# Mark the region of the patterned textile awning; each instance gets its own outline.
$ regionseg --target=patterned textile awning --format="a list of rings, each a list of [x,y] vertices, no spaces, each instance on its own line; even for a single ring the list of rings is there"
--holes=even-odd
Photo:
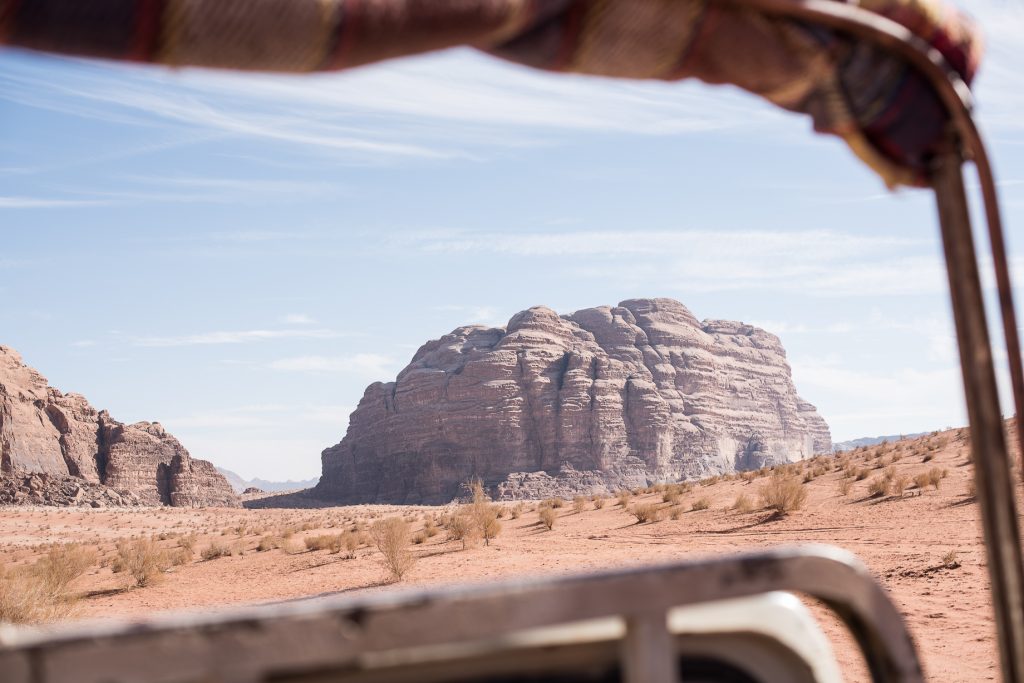
[[[721,0],[0,0],[0,43],[51,52],[170,65],[292,72],[334,70],[460,45],[469,45],[500,57],[541,69],[627,78],[674,80],[695,77],[708,83],[731,83],[789,110],[809,114],[818,132],[836,134],[889,185],[924,185],[928,162],[944,136],[948,115],[927,81],[905,62],[882,49],[819,26],[767,16]],[[973,77],[982,47],[972,23],[938,0],[859,0],[859,6],[899,23],[938,50],[968,84]]]

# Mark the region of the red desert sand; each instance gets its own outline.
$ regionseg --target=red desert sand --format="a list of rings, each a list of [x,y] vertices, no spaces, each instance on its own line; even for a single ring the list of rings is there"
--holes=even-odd
[[[6,508],[0,516],[0,561],[7,571],[33,562],[53,543],[80,542],[98,549],[98,561],[71,585],[77,600],[70,619],[104,619],[148,615],[158,610],[214,610],[221,607],[320,596],[390,590],[395,586],[429,586],[602,569],[719,555],[738,551],[811,542],[834,544],[857,554],[890,593],[908,623],[930,680],[975,681],[995,679],[998,667],[984,553],[968,455],[968,431],[962,428],[789,465],[787,476],[801,481],[807,497],[800,509],[779,516],[762,506],[761,490],[774,479],[772,471],[707,480],[677,495],[661,486],[630,497],[625,510],[615,496],[606,496],[599,510],[589,496],[578,512],[571,500],[554,509],[555,521],[551,531],[539,521],[539,501],[502,502],[501,533],[488,544],[451,540],[442,522],[456,507],[355,506],[300,510],[272,509],[183,509],[77,510],[46,508]],[[393,583],[366,531],[373,521],[393,516],[408,519],[416,562],[400,584]],[[166,563],[153,585],[127,588],[126,571],[118,571],[116,542],[152,536],[168,556],[178,552],[178,564]],[[866,670],[849,637],[819,609],[814,609],[835,644],[837,654],[849,681],[868,681]],[[362,543],[351,554],[343,547],[307,550],[306,538],[352,532]],[[642,524],[627,510],[638,504],[656,504],[660,520]],[[181,549],[195,533],[193,557]]]

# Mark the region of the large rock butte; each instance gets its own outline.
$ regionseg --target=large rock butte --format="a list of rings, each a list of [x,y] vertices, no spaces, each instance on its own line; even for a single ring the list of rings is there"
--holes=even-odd
[[[143,422],[127,425],[115,420],[105,411],[97,411],[80,394],[64,394],[50,386],[40,373],[24,364],[19,354],[9,347],[0,346],[0,474],[8,479],[37,474],[58,480],[74,478],[128,495],[142,504],[189,507],[206,506],[240,506],[239,499],[226,480],[209,462],[192,458],[186,449],[158,423]]]
[[[686,307],[671,299],[637,299],[560,316],[547,307],[535,307],[514,315],[505,328],[465,326],[422,346],[394,382],[370,384],[351,419],[345,439],[322,453],[323,475],[312,495],[340,503],[441,503],[459,496],[463,482],[477,477],[501,499],[595,492],[696,478],[801,459],[831,450],[829,427],[812,406],[797,395],[783,348],[777,336],[743,323],[717,320],[698,321]]]

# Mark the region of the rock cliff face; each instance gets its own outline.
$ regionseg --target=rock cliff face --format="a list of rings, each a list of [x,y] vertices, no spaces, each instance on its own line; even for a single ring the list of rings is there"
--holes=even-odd
[[[714,320],[699,321],[681,303],[668,299],[640,299],[559,315],[544,306],[517,313],[504,328],[462,327],[423,346],[394,382],[369,385],[341,443],[322,452],[323,475],[313,494],[337,502],[437,503],[450,501],[469,478],[479,478],[501,498],[532,497],[607,490],[701,477],[799,459],[831,450],[830,430],[813,406],[797,396],[783,349],[777,336],[743,323]]]
[[[61,479],[72,477],[128,494],[143,504],[185,506],[239,506],[239,500],[228,483],[210,463],[192,458],[183,446],[157,423],[142,422],[130,425],[116,421],[105,411],[97,411],[80,394],[64,394],[48,385],[46,379],[35,370],[25,365],[13,349],[0,345],[0,474],[9,478],[35,473]]]

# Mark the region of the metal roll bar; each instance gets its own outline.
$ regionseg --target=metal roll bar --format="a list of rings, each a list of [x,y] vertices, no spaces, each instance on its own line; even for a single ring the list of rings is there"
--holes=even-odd
[[[339,683],[360,672],[376,653],[460,644],[491,643],[499,650],[508,649],[516,632],[619,616],[627,623],[619,658],[623,683],[678,683],[676,654],[667,619],[670,609],[782,591],[796,591],[820,600],[836,614],[860,645],[874,683],[923,683],[916,652],[898,610],[861,562],[847,551],[827,546],[808,546],[634,569],[454,588],[386,593],[238,609],[210,616],[160,615],[139,623],[71,625],[56,633],[0,632],[0,669],[6,683],[133,683],[220,681],[235,683],[303,683],[312,674]],[[510,681],[517,673],[515,663],[498,678]]]
[[[1002,223],[993,170],[980,132],[973,118],[970,91],[960,76],[947,64],[940,53],[902,25],[856,6],[827,0],[723,0],[768,14],[821,24],[890,49],[908,61],[927,78],[949,111],[951,123],[946,149],[935,159],[931,169],[932,188],[936,196],[967,405],[977,497],[980,506],[997,629],[1003,680],[1009,683],[1024,683],[1024,570],[1011,464],[1005,436],[978,265],[962,171],[965,160],[973,161],[978,175],[987,221],[1015,409],[1018,420],[1024,413],[1024,373]],[[1017,424],[1018,451],[1024,459],[1024,430]]]
[[[1024,375],[1004,237],[994,177],[987,150],[971,112],[971,99],[968,87],[937,50],[898,23],[857,6],[833,0],[717,0],[766,14],[820,24],[888,49],[905,59],[928,79],[950,113],[951,124],[946,147],[931,164],[931,185],[935,192],[960,355],[971,436],[971,448],[995,612],[1003,680],[1009,683],[1024,683],[1024,572],[1010,457],[1006,441],[980,277],[962,171],[965,161],[973,161],[978,175],[986,216],[1016,416],[1024,417]],[[876,680],[918,680],[913,678],[884,677],[885,667],[877,662],[871,666]],[[1019,452],[1024,459],[1024,431],[1017,427]]]

